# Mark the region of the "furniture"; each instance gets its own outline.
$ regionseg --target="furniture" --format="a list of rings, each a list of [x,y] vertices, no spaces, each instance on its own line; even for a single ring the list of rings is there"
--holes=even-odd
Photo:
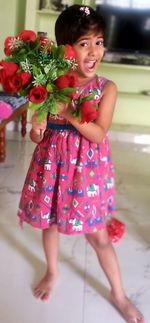
[[[115,82],[117,86],[118,94],[116,106],[114,115],[113,119],[113,123],[121,125],[128,125],[150,127],[150,66],[128,65],[124,64],[108,63],[101,63],[99,69],[98,73]]]
[[[9,95],[4,92],[0,92],[0,100],[6,102],[11,105],[12,109],[12,113],[9,118],[6,119],[0,122],[0,162],[2,162],[5,160],[6,154],[6,140],[5,135],[6,131],[6,127],[9,122],[15,120],[19,117],[21,117],[21,133],[23,137],[24,137],[26,133],[27,113],[27,109],[29,104],[27,99],[22,97],[14,96]]]
[[[45,8],[40,10],[40,0],[27,0],[26,3],[25,23],[25,29],[31,29],[37,32],[37,31],[42,32],[47,32],[48,36],[51,40],[55,41],[54,29],[54,25],[57,18],[60,13],[60,11]],[[62,3],[64,2],[69,5],[71,5],[75,3],[88,5],[92,5],[96,1],[90,0],[75,0],[77,1],[71,0],[65,0],[67,1],[62,1]],[[51,8],[50,4],[48,7]],[[47,3],[47,1],[44,2]],[[51,2],[50,0],[49,3]]]

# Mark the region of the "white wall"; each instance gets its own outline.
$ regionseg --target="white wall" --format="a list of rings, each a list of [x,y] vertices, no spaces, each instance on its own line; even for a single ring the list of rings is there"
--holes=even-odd
[[[12,35],[13,36],[17,34],[18,32],[24,28],[25,16],[25,12],[26,0],[0,0],[0,59],[4,58],[3,46],[4,42],[4,41],[8,35]]]

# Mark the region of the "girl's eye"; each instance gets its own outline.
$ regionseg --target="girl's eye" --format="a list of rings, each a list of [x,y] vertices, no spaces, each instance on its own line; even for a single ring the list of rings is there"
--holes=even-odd
[[[104,44],[104,41],[102,40],[100,40],[96,42],[96,45],[101,46],[105,45]]]
[[[86,47],[88,46],[87,42],[83,42],[79,44],[81,45],[79,46]]]

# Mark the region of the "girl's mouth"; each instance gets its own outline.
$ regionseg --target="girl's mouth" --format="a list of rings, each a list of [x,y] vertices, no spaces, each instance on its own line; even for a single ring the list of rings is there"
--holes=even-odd
[[[86,61],[85,63],[85,67],[88,71],[92,71],[94,69],[96,62],[96,60],[89,60],[91,61]]]

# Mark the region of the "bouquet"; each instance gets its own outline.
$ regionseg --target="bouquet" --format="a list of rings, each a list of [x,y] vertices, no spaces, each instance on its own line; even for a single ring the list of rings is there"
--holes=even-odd
[[[7,57],[0,62],[0,81],[5,92],[9,94],[16,94],[22,96],[26,96],[31,104],[29,106],[32,110],[37,111],[37,114],[40,121],[46,118],[48,113],[53,114],[58,114],[58,102],[69,103],[74,97],[78,81],[75,71],[77,66],[76,61],[76,54],[72,47],[69,44],[57,46],[45,36],[38,36],[33,30],[22,30],[18,36],[8,36],[4,43],[4,52]],[[85,97],[81,94],[79,98],[75,100],[73,111],[73,115],[82,123],[91,121],[96,119],[98,113],[91,100],[93,99],[93,93]]]

